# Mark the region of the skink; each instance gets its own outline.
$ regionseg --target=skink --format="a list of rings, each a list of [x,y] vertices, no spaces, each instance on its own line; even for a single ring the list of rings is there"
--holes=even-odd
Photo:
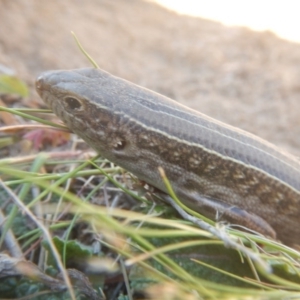
[[[37,92],[58,117],[62,119],[69,128],[105,157],[131,172],[139,178],[166,193],[168,193],[157,168],[162,166],[176,194],[185,205],[211,218],[218,216],[233,224],[238,224],[263,234],[280,240],[288,245],[300,245],[300,162],[290,155],[284,153],[271,144],[251,134],[220,122],[180,104],[164,96],[119,78],[99,69],[86,69],[51,71],[41,74],[36,81]]]

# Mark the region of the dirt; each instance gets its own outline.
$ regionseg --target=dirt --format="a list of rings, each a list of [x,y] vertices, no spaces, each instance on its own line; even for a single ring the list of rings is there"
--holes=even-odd
[[[29,84],[32,92],[27,101],[34,101],[38,98],[33,89],[35,77],[42,71],[50,69],[68,69],[92,66],[78,49],[69,31],[74,31],[86,49],[102,68],[114,74],[161,93],[217,119],[252,132],[297,155],[300,154],[300,62],[300,44],[289,42],[279,38],[271,32],[256,32],[240,27],[228,27],[216,22],[199,18],[179,15],[152,2],[133,0],[78,0],[50,1],[28,0],[0,0],[0,65],[11,69]]]

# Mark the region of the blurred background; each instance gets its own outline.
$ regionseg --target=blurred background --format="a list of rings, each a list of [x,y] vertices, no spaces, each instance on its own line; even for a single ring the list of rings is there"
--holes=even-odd
[[[225,25],[236,26],[245,26],[252,29],[261,31],[266,30],[271,30],[279,36],[292,41],[300,42],[300,22],[299,15],[300,3],[296,0],[263,0],[265,1],[257,0],[248,1],[232,0],[228,0],[224,1],[220,0],[163,0],[156,0],[156,2],[179,13],[208,19],[218,21]]]
[[[54,0],[50,1],[30,0],[0,0],[0,73],[14,73],[28,84],[31,89],[30,96],[24,100],[22,105],[30,107],[33,102],[40,101],[34,90],[34,79],[40,72],[51,69],[65,69],[89,67],[90,63],[79,50],[70,32],[74,31],[84,47],[100,66],[107,71],[172,98],[212,117],[254,133],[297,155],[300,153],[300,37],[297,1],[237,1],[231,0],[195,1],[187,0],[183,1],[103,0]]]

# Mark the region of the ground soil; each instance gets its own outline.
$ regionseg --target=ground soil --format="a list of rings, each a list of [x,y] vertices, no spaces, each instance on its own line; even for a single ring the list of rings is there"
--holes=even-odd
[[[216,22],[199,18],[179,15],[154,3],[140,0],[63,0],[42,1],[38,0],[0,0],[0,73],[4,66],[11,69],[29,84],[33,91],[27,101],[34,101],[38,98],[33,89],[35,77],[42,71],[50,69],[65,69],[87,67],[91,65],[78,49],[70,33],[74,31],[86,49],[103,69],[141,85],[154,90],[220,120],[250,131],[297,155],[300,153],[300,44],[289,42],[279,38],[270,32],[256,32],[240,27],[228,27]]]

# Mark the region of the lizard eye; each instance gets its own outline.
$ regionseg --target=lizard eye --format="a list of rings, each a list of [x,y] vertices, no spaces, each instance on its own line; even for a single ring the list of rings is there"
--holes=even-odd
[[[67,96],[67,97],[64,98],[64,100],[66,107],[70,110],[75,111],[79,111],[83,110],[83,106],[81,102],[81,101],[76,98]]]

